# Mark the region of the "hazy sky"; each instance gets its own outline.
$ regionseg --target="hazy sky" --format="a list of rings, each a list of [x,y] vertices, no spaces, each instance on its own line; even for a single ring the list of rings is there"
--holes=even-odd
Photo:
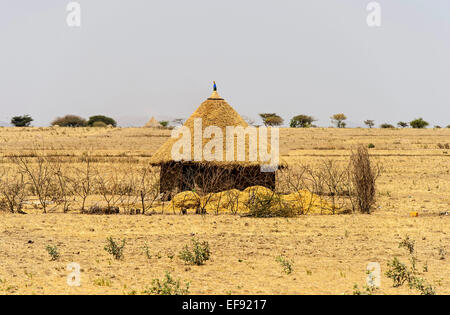
[[[400,120],[408,121],[421,116],[433,125],[450,125],[450,0],[378,0],[382,8],[382,27],[368,28],[366,21],[368,0],[221,0],[154,0],[81,0],[81,28],[69,28],[66,23],[66,0],[0,0],[0,121],[9,122],[12,115],[31,114],[35,119],[34,125],[48,125],[57,115],[76,114],[85,117],[96,114],[105,114],[116,118],[122,126],[143,124],[153,115],[160,119],[187,117],[210,95],[213,80],[217,81],[219,92],[240,114],[256,118],[260,112],[277,112],[287,121],[295,114],[307,114],[316,117],[318,125],[329,126],[331,114],[343,112],[348,116],[351,126],[363,125],[363,119],[373,119],[378,124],[386,122],[395,124]]]

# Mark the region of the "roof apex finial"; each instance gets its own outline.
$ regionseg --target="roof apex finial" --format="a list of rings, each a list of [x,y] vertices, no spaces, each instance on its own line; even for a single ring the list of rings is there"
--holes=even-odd
[[[213,91],[217,91],[217,86],[215,81],[213,81]]]

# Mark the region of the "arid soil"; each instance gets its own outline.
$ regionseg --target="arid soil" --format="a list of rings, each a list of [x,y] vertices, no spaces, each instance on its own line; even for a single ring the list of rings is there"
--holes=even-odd
[[[352,294],[356,283],[361,290],[366,281],[366,267],[369,262],[379,262],[382,269],[381,287],[376,294],[418,294],[418,291],[407,287],[393,288],[391,279],[386,278],[387,263],[395,257],[408,265],[410,257],[404,248],[399,248],[399,243],[407,236],[414,240],[418,274],[432,285],[438,294],[450,294],[450,215],[440,215],[450,210],[450,129],[421,130],[317,129],[304,130],[282,129],[281,134],[281,152],[288,163],[318,163],[326,157],[346,162],[353,146],[359,143],[375,145],[370,151],[374,160],[383,165],[383,172],[378,181],[377,208],[371,215],[355,214],[328,216],[302,216],[295,218],[256,219],[230,215],[179,215],[170,213],[150,215],[118,215],[100,216],[79,214],[77,209],[64,213],[57,209],[43,215],[39,208],[23,214],[0,213],[0,294],[139,294],[152,285],[152,279],[162,279],[167,270],[176,279],[190,282],[190,294]],[[83,152],[90,151],[99,166],[126,172],[143,163],[170,135],[170,131],[139,129],[98,129],[34,128],[26,129],[0,128],[0,167],[9,167],[7,156],[29,154],[32,144],[41,143],[49,153],[60,157],[68,168],[78,163]],[[202,266],[187,266],[178,256],[184,245],[189,244],[193,236],[211,245],[211,259]],[[116,260],[103,249],[109,236],[117,240],[126,239],[123,260]],[[81,287],[67,286],[67,264],[77,262],[81,267]],[[292,274],[286,274],[277,259],[278,255],[286,258],[292,264]],[[46,249],[48,245],[57,247],[61,257],[52,262]],[[418,211],[419,217],[410,217],[411,211]],[[151,258],[147,257],[144,249],[147,244]]]

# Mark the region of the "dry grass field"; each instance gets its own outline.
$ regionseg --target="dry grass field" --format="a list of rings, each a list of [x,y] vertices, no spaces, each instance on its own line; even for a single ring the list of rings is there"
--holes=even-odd
[[[450,294],[450,215],[440,215],[450,210],[450,129],[326,129],[282,129],[280,133],[281,154],[287,162],[317,165],[326,158],[347,164],[351,150],[356,144],[375,145],[369,151],[374,161],[383,165],[383,172],[377,183],[377,208],[372,214],[322,215],[308,215],[291,218],[246,218],[235,215],[181,215],[168,212],[149,215],[84,215],[74,208],[65,213],[58,207],[53,207],[44,215],[38,206],[25,208],[26,214],[0,212],[0,294],[139,294],[152,285],[152,279],[163,278],[166,270],[176,279],[190,282],[190,294],[352,294],[355,283],[362,289],[366,278],[366,267],[369,262],[379,262],[382,269],[381,286],[377,294],[419,294],[405,286],[394,288],[391,280],[384,275],[389,261],[396,257],[409,265],[407,252],[398,245],[407,235],[414,240],[420,276],[433,285],[437,294]],[[88,152],[94,167],[102,172],[129,174],[135,172],[170,135],[170,131],[138,128],[111,129],[107,128],[0,128],[0,168],[5,170],[13,167],[8,156],[26,156],[32,163],[35,158],[33,149],[37,147],[47,155],[58,159],[65,169],[77,169]],[[189,266],[178,258],[178,254],[193,236],[210,243],[212,257],[202,266]],[[126,242],[122,260],[116,260],[103,249],[109,236]],[[71,261],[81,265],[81,287],[71,287],[66,284],[67,266]],[[292,273],[286,274],[277,259],[281,255],[292,263]],[[60,258],[52,262],[46,249],[48,245],[57,246]],[[412,211],[418,211],[419,217],[410,217]],[[144,253],[147,243],[150,259]]]

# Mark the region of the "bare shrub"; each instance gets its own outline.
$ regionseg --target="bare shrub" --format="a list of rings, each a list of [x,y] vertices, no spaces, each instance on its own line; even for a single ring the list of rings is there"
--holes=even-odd
[[[97,189],[100,194],[107,205],[107,209],[111,209],[117,206],[121,198],[120,194],[120,180],[116,173],[112,174],[103,173],[96,169],[96,179],[95,177]]]
[[[250,193],[249,198],[245,204],[249,210],[249,212],[246,216],[262,218],[277,217],[293,217],[299,213],[290,205],[282,200],[281,196],[275,192],[267,193],[259,193],[255,191]]]
[[[134,214],[136,211],[135,207],[137,202],[138,202],[139,198],[137,194],[137,180],[135,175],[132,171],[124,175],[124,177],[117,180],[117,177],[115,177],[117,181],[115,184],[117,193],[119,199],[118,202],[120,206],[124,209],[125,213],[130,214]]]
[[[84,153],[82,162],[84,166],[79,168],[75,167],[74,172],[75,170],[75,174],[70,180],[71,185],[73,193],[77,195],[81,200],[81,211],[85,210],[86,201],[88,197],[92,194],[93,186],[93,177],[91,165],[91,158],[88,153]]]
[[[74,198],[71,199],[74,195],[72,187],[70,184],[70,179],[67,175],[63,170],[62,166],[61,161],[57,160],[51,164],[52,168],[57,185],[56,186],[57,190],[54,192],[57,193],[53,196],[53,200],[58,205],[62,206],[64,214],[69,210],[71,202]]]
[[[376,201],[376,181],[381,171],[380,165],[372,166],[368,150],[365,146],[361,145],[357,147],[356,151],[352,151],[348,170],[348,174],[351,185],[348,186],[352,188],[351,198],[359,212],[369,214]]]
[[[92,206],[87,209],[81,211],[82,214],[101,215],[119,214],[119,207],[101,207],[97,205],[93,205],[95,206]]]
[[[320,166],[316,178],[317,183],[323,184],[328,201],[330,201],[333,213],[335,213],[337,209],[345,207],[345,198],[348,193],[346,187],[347,173],[346,168],[332,160],[328,159],[323,162]],[[318,179],[320,176],[320,180]]]
[[[26,185],[23,174],[18,173],[17,170],[12,170],[12,176],[7,170],[3,170],[0,174],[0,209],[6,210],[12,213],[25,213],[22,211],[24,200],[26,199],[27,195]]]
[[[11,160],[18,168],[19,173],[26,176],[30,184],[32,193],[37,196],[44,213],[46,213],[48,205],[52,202],[54,196],[57,195],[57,188],[54,182],[54,172],[50,161],[44,154],[34,151],[32,155],[36,157],[34,162],[29,160],[25,157],[17,156],[12,157]]]
[[[161,197],[160,192],[160,184],[159,175],[148,166],[145,166],[140,169],[139,178],[136,189],[139,195],[142,210],[142,214],[145,214],[146,210],[150,209],[153,205],[156,200]]]

